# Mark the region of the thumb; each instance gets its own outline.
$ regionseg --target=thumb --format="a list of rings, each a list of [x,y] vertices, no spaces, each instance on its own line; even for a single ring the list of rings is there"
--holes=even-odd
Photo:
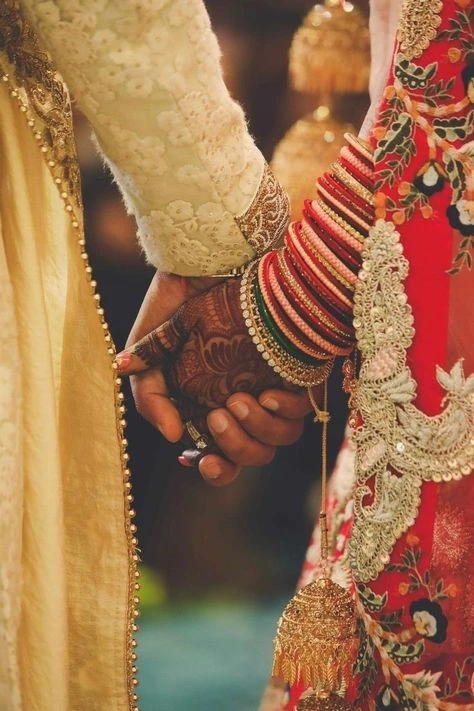
[[[183,329],[179,327],[179,321],[175,316],[129,347],[115,356],[120,375],[133,375],[152,368],[161,368],[168,359],[179,349],[185,338],[186,334]]]

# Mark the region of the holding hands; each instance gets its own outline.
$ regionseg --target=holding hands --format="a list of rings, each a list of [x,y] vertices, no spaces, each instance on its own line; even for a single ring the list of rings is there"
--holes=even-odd
[[[192,279],[157,273],[152,283],[128,342],[127,349],[117,357],[120,375],[132,375],[132,388],[138,411],[170,441],[184,440],[190,447],[180,459],[182,464],[190,466],[197,462],[202,475],[213,484],[221,486],[231,482],[238,475],[241,465],[258,466],[270,462],[278,445],[291,444],[301,436],[304,416],[311,410],[306,391],[288,391],[288,386],[262,359],[248,333],[240,305],[240,279],[233,279],[215,284],[215,279],[203,278]],[[212,445],[201,458],[198,446],[205,440]]]

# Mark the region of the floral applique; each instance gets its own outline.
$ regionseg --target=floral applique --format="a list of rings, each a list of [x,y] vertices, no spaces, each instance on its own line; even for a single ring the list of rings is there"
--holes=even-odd
[[[423,66],[412,59],[417,55],[404,52],[403,41],[395,58],[393,84],[386,88],[384,106],[374,133],[377,143],[374,158],[376,164],[384,161],[385,165],[377,174],[375,203],[377,217],[385,219],[388,215],[396,225],[400,225],[409,220],[418,212],[427,220],[433,217],[432,196],[448,187],[451,193],[447,215],[450,225],[460,233],[460,245],[449,274],[457,274],[462,267],[472,268],[474,245],[474,142],[466,143],[474,133],[474,35],[473,31],[474,9],[466,9],[465,3],[459,2],[460,7],[451,19],[449,28],[440,31],[433,41],[449,40],[453,46],[448,49],[448,57],[455,73],[450,77],[441,76],[443,70],[437,60]],[[415,163],[423,136],[428,150],[428,159],[416,167]],[[412,180],[402,180],[413,163],[415,173]],[[397,196],[385,194],[397,186]],[[459,142],[466,144],[459,149]]]
[[[407,544],[398,561],[387,566],[386,571],[401,576],[398,588],[399,595],[409,597],[411,601],[404,607],[388,612],[389,593],[377,594],[364,584],[358,585],[357,590],[361,644],[353,672],[359,676],[356,709],[366,709],[367,695],[371,690],[380,667],[384,676],[384,683],[376,693],[375,711],[395,711],[404,710],[431,711],[454,708],[451,703],[472,700],[471,678],[474,671],[474,656],[468,656],[460,661],[454,661],[451,674],[447,675],[435,670],[424,669],[415,673],[403,670],[409,665],[422,660],[429,644],[442,645],[449,635],[449,621],[442,604],[446,601],[458,596],[457,585],[442,578],[434,579],[429,569],[424,568],[422,561],[422,550],[418,536],[409,534],[406,540]]]

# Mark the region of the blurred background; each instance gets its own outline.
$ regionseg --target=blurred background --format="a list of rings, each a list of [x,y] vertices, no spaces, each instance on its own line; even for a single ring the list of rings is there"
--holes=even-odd
[[[197,473],[184,469],[176,462],[181,447],[169,444],[135,412],[130,393],[126,391],[128,432],[143,569],[141,630],[139,635],[140,703],[142,711],[250,711],[256,709],[271,666],[272,638],[280,611],[293,592],[319,505],[320,434],[309,417],[303,438],[295,445],[281,450],[273,464],[262,470],[248,470],[228,489],[214,489],[203,482]],[[252,135],[269,162],[282,136],[274,161],[274,169],[291,194],[295,216],[304,195],[311,196],[314,179],[335,156],[347,125],[359,126],[368,102],[365,92],[368,66],[366,2],[344,4],[344,15],[338,19],[335,0],[316,10],[307,0],[205,0],[223,51],[223,68],[230,93],[245,107]],[[88,248],[107,317],[118,349],[122,348],[154,271],[145,264],[136,242],[134,221],[126,215],[117,191],[92,147],[87,123],[77,115],[77,138],[82,170]],[[346,409],[339,366],[334,371],[330,386],[330,461],[334,460],[343,432]],[[293,57],[292,86],[289,80],[289,50],[294,33],[312,7],[313,13]],[[351,66],[356,75],[345,80],[356,93],[346,94],[344,67]],[[309,82],[308,77],[321,76],[319,83]],[[317,54],[326,41],[325,54]],[[331,62],[331,52],[340,59]]]

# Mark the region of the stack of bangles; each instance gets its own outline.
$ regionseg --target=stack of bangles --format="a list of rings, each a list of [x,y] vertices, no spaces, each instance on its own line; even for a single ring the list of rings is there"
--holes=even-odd
[[[273,370],[289,382],[303,387],[314,386],[326,379],[331,370],[335,357],[346,355],[352,350],[354,338],[352,322],[353,294],[362,260],[361,255],[366,237],[374,222],[373,191],[374,176],[372,151],[369,146],[351,135],[346,134],[347,145],[342,149],[338,161],[316,182],[317,196],[313,201],[305,200],[302,221],[290,224],[282,249],[269,251],[260,260],[249,265],[242,278],[241,302],[245,323],[256,347]]]

